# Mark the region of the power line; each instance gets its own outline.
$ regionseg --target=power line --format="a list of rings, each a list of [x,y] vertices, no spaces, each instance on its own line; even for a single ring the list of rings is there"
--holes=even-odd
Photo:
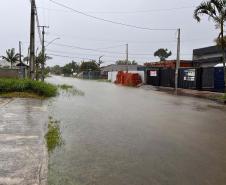
[[[74,58],[78,59],[83,60],[88,60],[95,61],[95,59],[94,59],[83,57],[72,56],[62,55],[51,53],[50,52],[49,56],[54,56],[64,58],[76,59]],[[110,62],[115,62],[113,61],[104,61],[105,63]]]
[[[52,43],[52,45],[63,47],[71,48],[76,49],[90,51],[101,53],[103,54],[104,53],[117,54],[124,55],[124,53],[120,52],[109,51],[97,49],[85,48],[77,46],[64,44],[58,43]],[[151,56],[151,52],[149,53],[130,53],[131,56]],[[191,55],[189,54],[181,54],[184,55]]]
[[[97,55],[91,54],[79,53],[75,52],[77,53],[72,52],[74,53],[70,52],[60,51],[48,49],[46,50],[57,54],[63,54],[76,55],[80,55],[93,56],[97,57],[101,56],[99,55],[95,54]],[[122,56],[117,55],[113,56],[112,54],[112,56],[108,55],[104,55],[105,58],[109,58],[116,59],[122,58],[124,55],[123,56],[121,55]],[[138,59],[147,60],[147,58],[145,58],[138,56],[134,56],[132,57],[136,59],[137,57]]]
[[[51,52],[58,53],[68,54],[77,55],[85,55],[98,57],[101,55],[97,54],[93,54],[79,53],[75,52],[77,53],[72,52],[74,53],[71,52],[54,50],[50,49],[48,49],[46,50]],[[104,55],[104,57],[110,58],[114,58],[117,56]]]
[[[111,46],[102,48],[98,48],[98,50],[104,49],[108,49],[117,48],[124,46],[124,43],[123,45]]]
[[[90,18],[92,18],[97,20],[106,22],[119,25],[127,27],[139,29],[153,31],[174,31],[177,29],[155,29],[147,27],[142,27],[134,25],[124,23],[120,22],[118,22],[102,18],[91,15],[78,10],[72,8],[68,6],[61,3],[57,2],[53,0],[49,0],[53,3],[57,5],[65,8],[68,9],[77,14],[80,14]]]
[[[168,40],[162,41],[164,40],[158,41],[146,41],[130,40],[121,40],[105,39],[101,39],[86,37],[81,38],[81,36],[71,36],[63,34],[59,34],[51,32],[52,33],[47,33],[50,35],[58,36],[59,37],[64,38],[62,37],[75,39],[82,40],[86,40],[98,42],[107,42],[124,43],[145,44],[150,44],[154,43],[152,44],[159,43],[176,43],[176,39],[174,40]],[[124,47],[124,44],[123,45]]]
[[[102,14],[134,14],[151,13],[157,12],[172,11],[181,10],[195,8],[195,6],[189,6],[185,7],[176,7],[172,8],[158,9],[143,10],[129,11],[84,11],[84,13]],[[68,12],[69,11],[65,11],[62,9],[53,9],[42,7],[37,7],[40,9],[44,9],[52,11],[64,12]]]
[[[52,45],[63,47],[71,48],[76,49],[90,51],[102,53],[106,53],[121,54],[125,54],[123,53],[117,52],[113,52],[101,50],[96,49],[84,48],[72,45],[69,45],[57,43],[52,43]]]
[[[62,55],[51,53],[47,54],[50,56],[62,57],[65,58],[75,58],[83,60],[85,59],[88,60],[94,60],[94,59],[83,57],[72,56]]]

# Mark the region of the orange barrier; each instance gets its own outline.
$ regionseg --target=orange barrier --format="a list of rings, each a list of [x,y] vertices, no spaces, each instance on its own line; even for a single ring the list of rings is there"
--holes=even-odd
[[[129,72],[124,73],[123,71],[119,71],[117,75],[115,83],[118,84],[120,84],[126,86],[131,86],[135,87],[142,83],[142,80],[139,74],[137,73],[127,73]]]

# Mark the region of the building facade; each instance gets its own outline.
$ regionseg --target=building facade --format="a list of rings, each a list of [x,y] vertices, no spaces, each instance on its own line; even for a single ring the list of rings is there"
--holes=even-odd
[[[193,63],[194,67],[214,67],[220,64],[222,64],[222,58],[223,60],[222,53],[222,49],[218,46],[212,46],[208,47],[196,49],[193,50]],[[226,54],[226,49],[225,52]]]

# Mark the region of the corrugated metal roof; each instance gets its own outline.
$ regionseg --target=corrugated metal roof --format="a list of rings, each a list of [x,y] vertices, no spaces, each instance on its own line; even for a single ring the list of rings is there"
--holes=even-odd
[[[222,52],[222,49],[218,46],[212,46],[208,47],[196,49],[193,50],[193,55],[196,56],[201,56],[211,54],[217,54]],[[226,48],[225,51],[226,53]]]
[[[222,61],[222,57],[214,57],[205,59],[194,60],[194,63],[220,63]]]

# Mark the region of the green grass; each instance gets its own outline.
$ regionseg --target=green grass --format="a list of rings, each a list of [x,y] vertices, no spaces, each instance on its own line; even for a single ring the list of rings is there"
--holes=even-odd
[[[73,86],[65,84],[61,85],[58,85],[58,89],[59,88],[63,90],[66,90],[74,88],[73,87]]]
[[[85,94],[84,92],[76,88],[71,85],[70,85],[65,84],[61,85],[56,86],[61,90],[60,93],[61,91],[63,95],[64,95],[71,96],[69,95],[76,96],[84,96]]]
[[[57,95],[57,87],[51,84],[46,83],[38,81],[29,80],[27,79],[23,80],[17,79],[0,79],[0,95],[3,95],[17,93],[29,93],[37,95],[41,97],[53,97]]]
[[[51,116],[49,119],[48,127],[48,131],[45,136],[46,141],[48,150],[49,153],[53,152],[56,148],[61,146],[64,143],[62,138],[60,130],[59,121],[55,121]]]

